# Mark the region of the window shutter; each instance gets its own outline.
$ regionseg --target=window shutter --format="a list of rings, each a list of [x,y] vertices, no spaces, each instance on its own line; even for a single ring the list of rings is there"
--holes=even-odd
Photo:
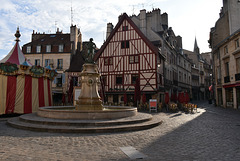
[[[62,76],[62,84],[66,83],[65,82],[65,73],[63,73]]]

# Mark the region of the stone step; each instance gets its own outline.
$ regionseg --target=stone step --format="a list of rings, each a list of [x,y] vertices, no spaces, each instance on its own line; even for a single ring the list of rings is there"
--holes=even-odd
[[[111,126],[115,125],[134,124],[152,120],[152,115],[143,113],[138,113],[137,115],[130,117],[118,119],[110,120],[80,120],[58,119],[44,118],[39,116],[35,113],[31,113],[33,114],[29,114],[21,115],[19,118],[20,121],[25,122],[36,124],[51,125],[76,126]]]
[[[34,131],[43,132],[49,132],[68,133],[110,133],[117,132],[134,131],[143,130],[147,129],[152,128],[161,124],[162,122],[161,120],[157,120],[154,116],[151,120],[143,122],[131,124],[118,125],[104,126],[84,126],[74,125],[70,126],[66,125],[61,125],[55,124],[57,125],[41,124],[37,124],[29,122],[23,121],[18,117],[14,117],[16,118],[9,119],[7,123],[11,126],[17,128]]]

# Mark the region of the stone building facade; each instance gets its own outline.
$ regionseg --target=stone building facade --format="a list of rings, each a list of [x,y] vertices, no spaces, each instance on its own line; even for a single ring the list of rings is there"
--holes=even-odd
[[[209,43],[211,48],[212,48],[214,76],[214,93],[217,105],[225,107],[231,107],[235,109],[240,108],[240,49],[239,45],[240,33],[240,1],[223,0],[223,6],[220,13],[220,18],[216,22],[215,27],[211,28],[210,35]]]
[[[49,66],[53,69],[56,69],[58,74],[52,84],[53,97],[56,103],[62,102],[62,94],[67,92],[67,88],[65,70],[69,69],[71,59],[73,55],[75,55],[78,50],[81,50],[82,46],[82,38],[80,30],[75,26],[72,25],[70,28],[70,33],[63,33],[57,29],[57,32],[53,34],[39,33],[33,31],[32,36],[32,40],[28,43],[23,45],[22,50],[26,58],[34,65],[39,65],[45,67]]]
[[[212,81],[212,67],[211,63],[212,61],[211,57],[211,53],[201,53],[200,55],[200,50],[197,44],[197,40],[195,38],[194,49],[193,51],[183,50],[183,52],[191,61],[191,65],[192,73],[191,71],[192,79],[192,86],[193,100],[202,100],[209,99],[213,97],[211,92],[209,90],[210,85],[211,87]]]

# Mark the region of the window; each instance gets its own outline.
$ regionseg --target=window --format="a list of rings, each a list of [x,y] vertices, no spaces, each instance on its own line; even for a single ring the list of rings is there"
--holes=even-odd
[[[31,46],[27,46],[27,52],[26,50],[27,53],[31,53]]]
[[[50,65],[50,59],[45,59],[45,67]]]
[[[229,62],[225,63],[225,69],[226,71],[225,72],[226,76],[229,76]]]
[[[47,53],[51,52],[51,45],[46,45],[46,51]]]
[[[122,29],[123,31],[127,31],[128,30],[128,26],[123,26]]]
[[[62,69],[63,67],[63,59],[58,59],[57,69]]]
[[[129,63],[134,63],[134,56],[129,56]]]
[[[182,76],[180,70],[179,73],[179,81],[182,81]]]
[[[238,58],[236,59],[236,63],[237,71],[235,72],[240,73],[240,58]]]
[[[116,84],[123,84],[123,76],[121,75],[117,75],[116,78]]]
[[[63,52],[64,45],[63,47],[62,43],[60,46],[59,44],[59,50],[57,51],[62,52]]]
[[[129,41],[122,41],[121,43],[121,47],[122,49],[127,48],[129,48]]]
[[[36,48],[36,52],[39,53],[41,52],[41,46],[39,44]]]
[[[36,66],[40,66],[40,59],[35,59],[35,64]]]
[[[138,63],[139,62],[139,58],[138,55],[132,55],[130,56],[129,57],[129,63]]]
[[[139,62],[139,58],[136,54],[135,56],[134,59],[135,57],[134,62],[137,63]]]
[[[238,39],[236,40],[235,41],[235,49],[239,48],[239,39]]]
[[[221,70],[219,65],[217,68],[217,74],[218,74],[217,78],[220,79],[221,79]]]
[[[228,46],[225,46],[224,49],[224,54],[227,54],[228,52]]]
[[[137,74],[132,74],[131,77],[131,84],[136,84],[136,80],[139,78]]]
[[[105,58],[104,59],[104,65],[113,65],[113,57],[107,57]]]

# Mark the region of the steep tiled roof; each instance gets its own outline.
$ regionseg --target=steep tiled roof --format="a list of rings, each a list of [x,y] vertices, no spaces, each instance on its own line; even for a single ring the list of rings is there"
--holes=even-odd
[[[105,42],[99,50],[94,57],[95,62],[100,56],[106,47],[109,43],[112,38],[117,31],[119,27],[120,27],[124,20],[127,20],[131,25],[134,29],[144,41],[149,47],[149,48],[157,54],[158,52],[158,48],[152,44],[150,40],[144,35],[136,25],[126,13],[123,13],[120,17],[120,18],[116,26],[111,33]]]

